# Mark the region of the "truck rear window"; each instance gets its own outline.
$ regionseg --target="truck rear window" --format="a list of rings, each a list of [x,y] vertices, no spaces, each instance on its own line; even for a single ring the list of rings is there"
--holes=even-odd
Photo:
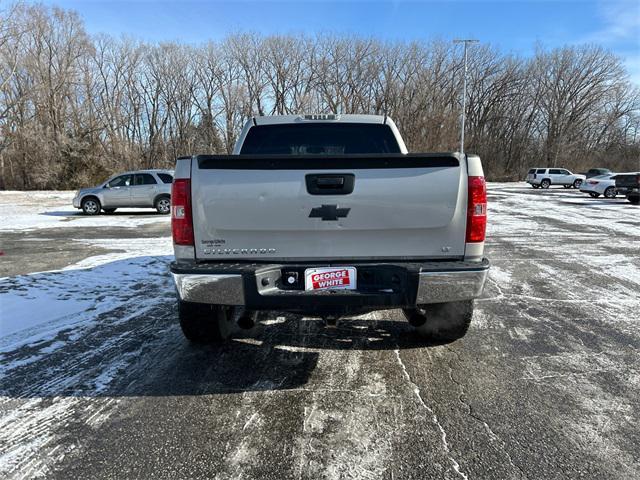
[[[402,153],[389,125],[379,124],[345,123],[301,123],[299,124],[265,125],[252,127],[248,132],[241,149],[241,154],[322,155],[397,153]]]

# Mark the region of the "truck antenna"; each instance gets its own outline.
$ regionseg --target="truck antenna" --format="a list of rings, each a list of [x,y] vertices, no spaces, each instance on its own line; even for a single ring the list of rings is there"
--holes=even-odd
[[[455,44],[464,43],[464,68],[463,81],[462,104],[461,127],[460,149],[460,153],[464,155],[464,141],[465,127],[466,105],[467,74],[467,53],[468,45],[473,43],[477,43],[480,41],[476,39],[454,39],[453,42]]]

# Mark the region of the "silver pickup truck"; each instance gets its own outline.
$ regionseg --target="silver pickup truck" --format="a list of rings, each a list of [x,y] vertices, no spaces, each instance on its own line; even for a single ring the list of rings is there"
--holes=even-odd
[[[232,155],[200,155],[177,159],[171,198],[175,260],[170,267],[177,288],[180,323],[186,338],[196,342],[225,341],[236,326],[251,329],[260,310],[295,312],[323,318],[333,326],[339,317],[382,309],[400,308],[418,333],[430,339],[456,340],[465,334],[472,318],[473,302],[482,292],[490,262],[483,257],[486,222],[486,187],[481,162],[477,156],[454,153],[409,154],[394,122],[385,116],[359,115],[256,116],[245,125]]]

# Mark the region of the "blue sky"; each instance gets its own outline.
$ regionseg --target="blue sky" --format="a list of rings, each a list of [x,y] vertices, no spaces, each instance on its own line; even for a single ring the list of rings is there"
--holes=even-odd
[[[497,46],[503,51],[529,55],[537,44],[549,47],[569,44],[598,43],[623,57],[633,80],[640,85],[640,0],[596,0],[426,1],[381,0],[377,1],[322,1],[300,0],[296,2],[271,1],[161,1],[48,0],[44,2],[75,10],[82,16],[90,33],[103,32],[118,36],[124,34],[151,41],[179,40],[194,43],[220,38],[231,32],[252,31],[266,33],[352,33],[392,40],[470,37]]]

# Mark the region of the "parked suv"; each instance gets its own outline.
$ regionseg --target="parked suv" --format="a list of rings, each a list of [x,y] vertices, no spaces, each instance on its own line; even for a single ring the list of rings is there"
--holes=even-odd
[[[587,179],[598,176],[607,175],[612,175],[613,173],[610,169],[604,168],[590,168],[585,174]]]
[[[533,168],[529,170],[526,180],[527,183],[531,184],[533,188],[541,188],[546,189],[553,185],[561,185],[568,189],[572,187],[578,189],[586,178],[585,175],[572,173],[568,170],[560,168]]]
[[[110,178],[99,186],[79,190],[73,201],[73,206],[83,211],[86,215],[94,215],[99,214],[101,209],[108,214],[115,212],[117,208],[155,208],[160,214],[168,214],[170,210],[170,201],[171,185],[173,181],[173,170],[142,170],[119,174]]]

